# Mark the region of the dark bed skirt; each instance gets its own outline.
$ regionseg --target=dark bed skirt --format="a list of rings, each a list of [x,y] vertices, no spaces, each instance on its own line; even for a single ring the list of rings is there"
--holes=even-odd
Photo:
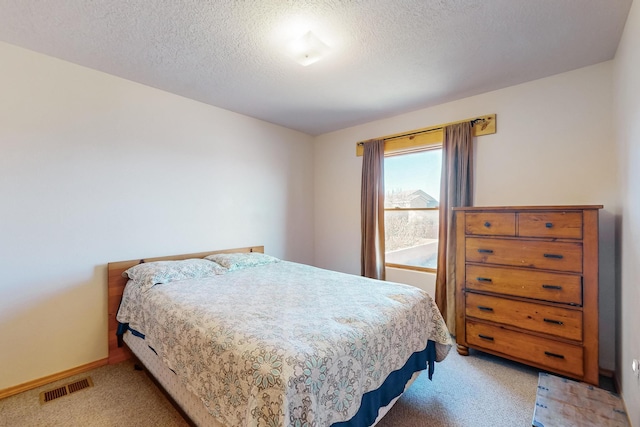
[[[428,373],[429,379],[432,379],[435,363],[436,356],[435,341],[429,340],[425,349],[412,355],[401,369],[391,372],[381,386],[377,389],[364,394],[362,400],[359,410],[350,420],[332,424],[331,427],[346,427],[371,426],[375,421],[378,415],[379,409],[390,404],[392,400],[401,395],[404,391],[406,385],[415,372],[428,369]]]

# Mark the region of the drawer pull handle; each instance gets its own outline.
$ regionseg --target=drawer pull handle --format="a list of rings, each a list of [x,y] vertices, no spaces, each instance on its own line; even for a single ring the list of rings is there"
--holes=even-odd
[[[484,282],[491,283],[492,281],[492,279],[491,278],[477,277],[476,281],[477,280],[479,282]]]
[[[484,306],[477,306],[478,309],[482,311],[494,312],[493,308]]]
[[[557,254],[549,254],[545,253],[544,256],[545,258],[562,259],[563,259],[563,255]]]
[[[547,228],[551,228],[553,227],[553,223],[549,222],[547,222],[546,224],[545,222],[545,227]]]
[[[479,338],[484,339],[490,341],[494,341],[494,338],[493,337],[481,334],[478,335]]]
[[[484,223],[484,226],[488,228],[491,226],[491,223],[487,221],[487,222]]]
[[[565,324],[561,321],[545,318],[543,318],[543,321],[549,323],[560,325],[561,325]]]
[[[541,286],[545,289],[562,290],[562,286],[554,285],[544,284]]]
[[[556,358],[562,359],[566,358],[562,355],[558,354],[546,351],[545,350],[545,355]]]
[[[494,251],[490,249],[478,249],[477,251],[480,253],[485,253],[492,254]]]

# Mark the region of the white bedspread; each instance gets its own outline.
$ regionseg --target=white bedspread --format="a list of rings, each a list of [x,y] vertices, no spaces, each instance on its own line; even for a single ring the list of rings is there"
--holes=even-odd
[[[325,426],[352,418],[359,407],[362,394],[378,388],[390,372],[401,368],[413,353],[424,350],[429,339],[435,341],[438,362],[445,357],[452,343],[447,328],[431,297],[423,291],[411,286],[373,280],[289,262],[281,262],[234,271],[210,278],[177,281],[154,286],[147,291],[138,292],[129,281],[117,318],[145,335],[147,342],[190,390],[200,397],[210,413],[224,424],[236,426]]]

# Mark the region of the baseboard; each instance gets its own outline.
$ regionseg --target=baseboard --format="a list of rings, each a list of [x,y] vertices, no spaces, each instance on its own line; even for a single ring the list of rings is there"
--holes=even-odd
[[[1,399],[27,391],[53,382],[103,366],[108,364],[108,358],[106,358],[67,370],[31,381],[15,386],[0,390],[0,399]]]
[[[609,378],[614,378],[614,371],[600,367],[599,370],[599,375]]]
[[[616,392],[620,394],[622,390],[621,384],[619,379],[618,376],[614,375],[613,377],[613,381]]]

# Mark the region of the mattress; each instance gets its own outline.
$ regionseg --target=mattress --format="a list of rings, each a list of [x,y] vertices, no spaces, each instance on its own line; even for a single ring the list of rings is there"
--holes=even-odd
[[[142,286],[134,280],[128,282],[118,316],[119,321],[128,324],[133,334],[144,338],[145,343],[176,376],[182,386],[199,398],[207,413],[219,422],[230,426],[253,425],[372,425],[378,416],[378,409],[398,397],[413,374],[430,366],[429,375],[433,373],[433,361],[443,360],[451,345],[451,339],[438,310],[429,295],[415,287],[373,280],[284,261],[235,270],[209,277],[172,281],[151,286]]]
[[[225,426],[216,421],[208,412],[199,397],[187,389],[181,382],[176,373],[169,369],[156,354],[146,343],[144,339],[134,335],[128,330],[123,336],[123,340],[148,371],[171,397],[180,407],[190,420],[198,426],[219,427],[233,427],[231,426]]]

